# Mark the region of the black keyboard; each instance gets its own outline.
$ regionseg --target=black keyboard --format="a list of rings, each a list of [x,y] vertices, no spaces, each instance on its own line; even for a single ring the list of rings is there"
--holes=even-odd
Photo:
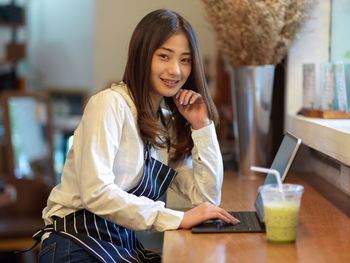
[[[199,225],[192,228],[192,233],[231,233],[238,232],[236,233],[245,232],[265,232],[264,224],[259,221],[256,211],[245,211],[243,212],[230,212],[231,216],[232,215],[241,222],[235,225],[227,223],[221,220],[209,220]]]

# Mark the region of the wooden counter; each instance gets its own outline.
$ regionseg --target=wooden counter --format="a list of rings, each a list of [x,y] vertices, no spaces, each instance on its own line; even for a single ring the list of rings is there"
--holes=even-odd
[[[267,242],[265,233],[223,234],[192,234],[190,230],[166,231],[164,236],[163,253],[163,263],[170,263],[187,262],[210,263],[237,262],[241,263],[264,262],[346,262],[350,262],[350,198],[330,185],[312,175],[297,176],[291,173],[286,182],[300,184],[306,188],[302,198],[297,239],[296,243],[284,244],[275,244]],[[257,193],[258,186],[262,183],[263,179],[251,180],[240,178],[233,173],[225,173],[221,207],[230,211],[249,210],[254,210],[254,203]]]

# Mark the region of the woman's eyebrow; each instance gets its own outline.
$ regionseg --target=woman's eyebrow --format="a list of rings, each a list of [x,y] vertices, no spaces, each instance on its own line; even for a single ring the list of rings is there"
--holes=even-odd
[[[163,47],[158,48],[161,49],[162,49],[172,53],[174,53],[174,50],[173,50],[169,48]],[[180,55],[191,55],[191,52],[184,52]]]

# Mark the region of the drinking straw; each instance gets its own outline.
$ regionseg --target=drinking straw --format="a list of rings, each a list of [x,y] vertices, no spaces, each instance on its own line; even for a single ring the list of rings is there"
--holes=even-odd
[[[274,175],[275,175],[280,191],[283,191],[282,180],[281,182],[280,174],[277,170],[273,169],[264,168],[255,166],[251,166],[250,169],[253,171],[264,173],[270,174],[268,173],[270,173]]]
[[[285,201],[285,198],[283,188],[282,182],[280,177],[280,173],[277,170],[273,169],[264,168],[260,167],[252,166],[249,168],[253,171],[264,173],[270,174],[269,173],[273,174],[276,178],[278,184],[279,190],[279,191],[282,195],[283,201]]]

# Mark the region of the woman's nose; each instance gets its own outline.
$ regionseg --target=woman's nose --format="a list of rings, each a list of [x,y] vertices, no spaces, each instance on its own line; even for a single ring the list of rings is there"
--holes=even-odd
[[[179,61],[170,61],[168,65],[168,73],[172,75],[180,75],[181,71],[180,66],[178,62]]]

